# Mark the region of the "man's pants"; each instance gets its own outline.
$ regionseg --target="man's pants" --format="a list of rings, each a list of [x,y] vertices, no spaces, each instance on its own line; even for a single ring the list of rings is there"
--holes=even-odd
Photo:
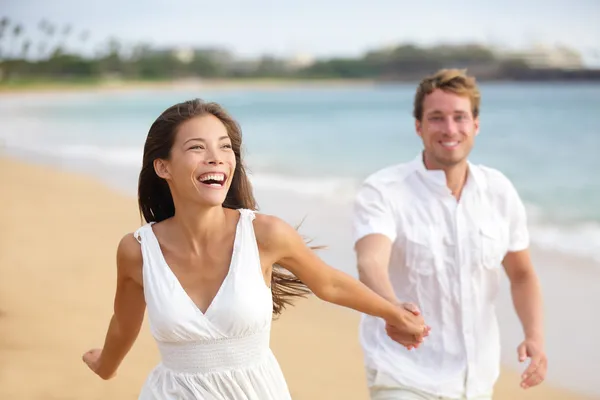
[[[458,399],[450,398],[433,395],[410,387],[400,385],[384,373],[380,372],[377,373],[370,369],[366,369],[367,380],[370,384],[369,391],[371,400],[460,400]],[[477,397],[476,400],[492,400],[492,396],[490,395]],[[374,379],[377,374],[377,380]]]

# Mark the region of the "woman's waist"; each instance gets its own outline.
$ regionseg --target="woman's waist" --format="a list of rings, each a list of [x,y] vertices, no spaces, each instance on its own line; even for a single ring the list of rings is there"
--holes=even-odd
[[[176,372],[202,373],[227,369],[241,368],[258,362],[271,353],[269,345],[270,337],[270,331],[262,331],[243,336],[211,340],[199,340],[176,342],[157,341],[157,345],[160,352],[163,366]]]

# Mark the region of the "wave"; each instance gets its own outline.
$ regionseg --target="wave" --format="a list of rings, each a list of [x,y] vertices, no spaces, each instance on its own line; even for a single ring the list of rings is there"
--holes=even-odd
[[[115,167],[121,166],[130,168],[135,167],[140,168],[143,154],[141,149],[137,147],[105,147],[89,145],[70,145],[54,146],[46,144],[28,143],[19,143],[5,139],[3,143],[0,137],[0,150],[3,146],[9,152],[13,151],[30,156],[40,155],[41,156],[55,158],[64,161],[73,161],[94,162]]]
[[[321,198],[330,202],[341,203],[346,203],[351,201],[359,182],[351,178],[323,177],[316,178],[274,174],[264,173],[250,174],[249,176],[253,186],[258,189],[284,191],[304,196],[317,197]]]
[[[62,158],[70,158],[84,160],[91,160],[113,166],[136,167],[141,167],[143,154],[141,149],[137,148],[119,148],[107,149],[93,146],[83,145],[72,145],[61,148],[55,150],[54,154]]]
[[[599,263],[600,263],[600,223],[593,221],[577,224],[570,226],[560,226],[541,223],[530,225],[530,231],[531,241],[542,249],[558,251],[567,254],[590,258]]]
[[[543,249],[558,251],[577,256],[591,258],[600,263],[600,221],[591,221],[568,224],[561,224],[548,221],[542,208],[535,204],[526,204],[528,215],[532,243]],[[254,187],[261,190],[288,192],[298,197],[298,202],[303,197],[318,198],[332,205],[349,204],[360,182],[355,179],[344,177],[309,177],[282,173],[280,168],[269,168],[268,163],[261,163],[258,173],[248,173]],[[23,153],[27,157],[41,155],[62,161],[72,161],[90,163],[99,168],[105,167],[116,168],[122,167],[133,174],[137,174],[142,162],[142,149],[138,147],[106,147],[86,145],[46,146],[20,146],[13,143],[5,144],[5,148],[9,150],[13,149]]]

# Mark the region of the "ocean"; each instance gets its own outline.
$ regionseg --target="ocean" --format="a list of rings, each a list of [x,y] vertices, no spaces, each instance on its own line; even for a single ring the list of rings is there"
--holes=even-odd
[[[413,159],[421,149],[421,143],[415,132],[411,113],[415,84],[387,84],[373,87],[329,87],[188,91],[134,91],[123,93],[74,93],[60,95],[34,95],[0,98],[0,142],[7,151],[54,162],[103,175],[108,181],[134,193],[144,140],[151,123],[167,107],[177,102],[196,97],[218,102],[225,106],[242,126],[248,165],[256,187],[296,192],[328,202],[345,203],[351,201],[356,187],[366,176],[380,168]],[[600,84],[540,84],[482,83],[481,130],[470,160],[499,169],[512,180],[527,206],[533,243],[541,247],[590,258],[600,263]]]

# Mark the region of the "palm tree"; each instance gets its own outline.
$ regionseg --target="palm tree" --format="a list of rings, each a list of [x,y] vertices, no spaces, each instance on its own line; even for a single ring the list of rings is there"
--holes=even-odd
[[[68,38],[68,37],[72,31],[72,26],[69,24],[65,24],[62,31],[62,39],[59,39],[58,47],[60,48],[60,53],[62,53],[66,47],[66,42]]]
[[[38,43],[37,48],[39,58],[42,59],[44,54],[45,54],[46,48],[46,42],[44,41],[42,41]]]
[[[45,55],[47,46],[47,42],[45,36],[38,44],[38,55],[39,59],[41,59],[45,58]],[[46,36],[48,36],[47,28],[49,24],[45,19],[42,19],[38,24],[38,29]]]
[[[7,27],[9,26],[10,22],[8,18],[3,16],[0,20],[0,45],[2,44],[2,40]],[[5,80],[7,75],[5,71],[5,70],[2,66],[5,56],[5,49],[2,47],[0,47],[0,81]]]
[[[2,17],[4,18],[0,19],[0,32],[1,34],[10,23],[8,17]]]
[[[85,45],[87,41],[88,41],[90,37],[90,33],[89,30],[84,30],[79,33],[78,38],[81,43],[83,48],[83,52],[82,55],[86,54],[85,53]]]
[[[27,52],[28,53],[31,46],[31,40],[27,39],[22,43],[21,56],[22,59],[25,60],[27,56]]]
[[[17,42],[23,31],[23,28],[21,24],[18,24],[13,27],[13,45],[11,46],[13,51],[12,52],[12,57],[16,59],[17,52],[16,50]]]

